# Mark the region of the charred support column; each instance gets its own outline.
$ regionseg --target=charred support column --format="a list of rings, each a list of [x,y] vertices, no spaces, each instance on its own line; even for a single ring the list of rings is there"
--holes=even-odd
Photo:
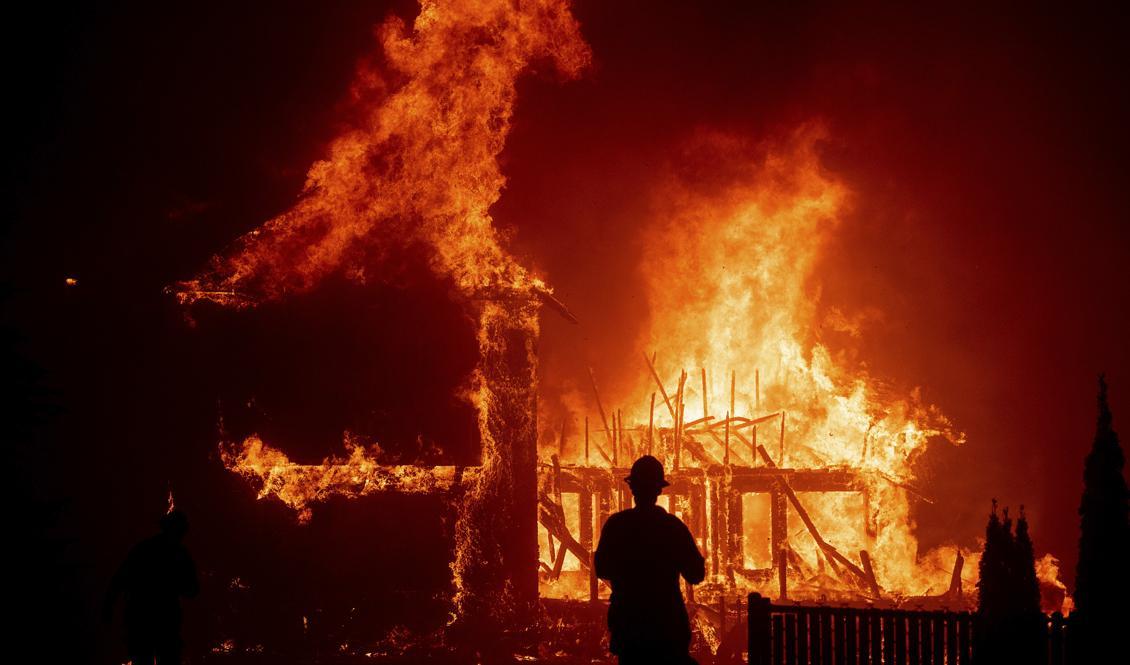
[[[744,568],[744,534],[743,511],[743,495],[731,487],[729,493],[729,511],[728,520],[730,540],[729,544],[730,558],[730,567],[728,571],[728,578],[732,585],[734,581],[734,571]]]
[[[609,517],[611,512],[611,501],[610,496],[611,490],[605,489],[598,489],[598,521],[599,529],[602,530],[606,521]]]
[[[465,473],[465,487],[456,524],[456,552],[452,567],[456,590],[455,609],[462,639],[488,650],[504,648],[506,634],[524,642],[534,626],[538,591],[536,432],[536,349],[538,304],[530,300],[486,301],[478,301],[480,360],[472,397],[478,407],[482,465]]]
[[[771,494],[771,537],[773,564],[778,573],[780,601],[787,598],[787,588],[786,584],[787,570],[787,555],[785,549],[787,545],[787,500],[784,492],[775,484]]]
[[[709,508],[709,554],[709,571],[712,576],[719,576],[721,572],[720,563],[724,564],[725,556],[722,550],[724,523],[721,508],[719,481],[715,478],[708,477],[705,481]]]
[[[588,554],[590,563],[589,568],[589,591],[590,601],[596,600],[597,594],[597,580],[592,560],[594,536],[593,529],[593,495],[586,485],[579,493],[579,526],[581,545]]]

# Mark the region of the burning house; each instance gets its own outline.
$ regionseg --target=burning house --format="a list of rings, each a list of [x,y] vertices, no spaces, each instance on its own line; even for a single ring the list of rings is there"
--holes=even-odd
[[[852,194],[821,167],[821,151],[829,140],[822,127],[805,125],[775,143],[705,133],[688,140],[687,161],[725,164],[721,177],[674,173],[656,198],[664,217],[643,241],[642,266],[650,315],[637,359],[589,370],[581,388],[549,395],[539,389],[537,349],[541,311],[573,317],[545,281],[510,254],[489,213],[505,182],[497,159],[507,139],[518,79],[534,62],[550,62],[564,79],[579,76],[589,63],[588,49],[564,1],[546,0],[518,5],[507,2],[425,3],[412,28],[392,19],[379,33],[391,78],[363,68],[353,93],[364,111],[358,124],[331,143],[327,157],[310,168],[305,192],[292,208],[244,236],[202,274],[171,289],[186,308],[207,301],[240,310],[308,291],[329,275],[379,281],[387,258],[407,248],[421,252],[472,325],[477,361],[460,386],[459,399],[471,406],[479,453],[477,464],[401,464],[384,457],[378,443],[359,432],[345,432],[343,454],[305,464],[257,433],[220,443],[223,464],[250,481],[260,497],[285,503],[301,523],[316,519],[315,505],[328,499],[390,492],[445,496],[455,514],[450,633],[481,645],[531,642],[541,601],[588,604],[608,596],[589,564],[600,529],[608,515],[631,505],[624,478],[633,459],[646,452],[662,459],[673,483],[661,503],[687,523],[707,558],[708,583],[688,591],[702,636],[713,650],[741,636],[739,599],[753,590],[780,599],[859,604],[966,606],[975,568],[957,547],[920,553],[910,513],[911,498],[929,500],[915,485],[913,465],[932,437],[960,440],[944,416],[913,394],[901,397],[828,349],[820,334],[858,336],[865,320],[839,312],[818,312],[809,281],[822,249]],[[635,373],[639,378],[602,393],[601,378]]]

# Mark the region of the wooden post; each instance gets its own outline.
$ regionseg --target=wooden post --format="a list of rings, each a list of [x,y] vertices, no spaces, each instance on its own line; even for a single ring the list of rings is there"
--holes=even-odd
[[[597,402],[598,408],[606,434],[611,445],[615,446],[612,436],[612,432],[610,428],[595,380],[595,376],[591,367],[588,369],[591,385],[593,389],[595,398]],[[615,448],[612,453],[615,455]]]
[[[558,455],[560,459],[564,459],[564,455],[566,440],[566,429],[568,417],[567,416],[563,418],[558,448]]]
[[[611,498],[610,493],[606,493],[605,491],[598,490],[598,509],[599,529],[601,531],[610,514],[610,506]]]
[[[947,612],[945,616],[945,636],[946,642],[945,649],[947,663],[957,664],[957,614],[952,614]],[[1047,654],[1043,652],[1043,658],[1039,659],[1046,664],[1047,661]],[[1041,622],[1045,621],[1043,617],[1037,617]],[[1040,639],[1044,636],[1040,634]]]
[[[651,374],[656,383],[673,420],[677,417],[676,411],[654,366],[654,357],[650,359],[644,354],[645,361],[649,368]]]
[[[589,417],[585,416],[584,421],[584,457],[586,466],[590,465],[589,464],[589,425],[588,418]]]
[[[883,613],[882,618],[882,663],[894,663],[895,659],[895,648],[896,644],[895,635],[895,617],[890,613]],[[937,665],[944,665],[944,663],[940,663]]]
[[[944,665],[944,652],[945,648],[944,633],[944,621],[942,613],[935,611],[932,615],[931,625],[932,637],[932,662],[938,665]]]
[[[893,619],[889,618],[888,620],[893,620],[894,624],[894,638],[895,654],[894,661],[896,665],[906,665],[907,655],[907,642],[906,619],[904,615],[898,614],[894,614]]]
[[[773,556],[773,562],[778,571],[779,597],[781,603],[787,599],[787,555],[786,551],[787,535],[787,507],[786,498],[780,489],[779,484],[775,484],[773,490],[770,495],[771,499],[771,544]]]
[[[819,639],[822,644],[822,651],[820,661],[821,665],[832,665],[834,653],[834,649],[831,636],[831,617],[829,608],[824,607],[819,609],[816,617],[818,621],[818,633]]]
[[[736,371],[731,369],[730,401],[730,413],[732,417],[736,412],[735,402],[736,390]]]
[[[593,562],[593,542],[594,538],[593,521],[593,495],[586,482],[579,493],[579,504],[580,538],[582,547],[589,554],[589,599],[594,602],[597,598],[597,582]]]
[[[806,648],[802,653],[801,645],[807,647],[808,637],[804,620],[806,615],[798,612],[789,612],[784,615],[784,663],[791,665],[798,663],[808,665],[807,652]]]
[[[726,633],[726,603],[724,594],[719,594],[718,603],[719,620],[720,622],[719,636],[724,640]]]
[[[758,428],[756,424],[751,427],[751,439],[750,437],[752,466],[757,466],[757,462],[758,458],[757,453],[758,441],[757,437],[758,433]]]
[[[617,409],[618,433],[618,438],[625,457],[625,466],[629,466],[634,459],[635,455],[627,436],[623,421],[623,414],[622,409]]]
[[[755,410],[758,414],[760,411],[760,378],[759,369],[755,369]]]
[[[703,402],[703,417],[704,419],[709,417],[707,388],[707,378],[704,366],[701,370],[702,398]]]
[[[778,466],[784,467],[785,441],[786,411],[781,411],[781,421],[780,436]]]
[[[710,570],[713,576],[720,576],[720,557],[722,546],[721,521],[719,494],[719,480],[713,480],[708,477],[705,482],[707,483],[707,493],[709,520],[709,547]]]
[[[655,392],[653,391],[651,395],[651,398],[649,410],[649,416],[647,452],[648,456],[653,454],[654,413],[655,399]]]
[[[950,586],[947,593],[956,599],[960,599],[963,595],[962,582],[962,572],[964,564],[964,558],[958,550],[953,569],[952,568]]]
[[[733,578],[733,570],[744,568],[744,549],[743,496],[741,492],[733,490],[732,485],[729,494],[730,507],[728,519],[730,539],[730,577]]]
[[[678,471],[680,467],[682,444],[682,425],[685,414],[685,404],[680,404],[679,408],[678,425],[676,432],[676,439],[675,470]]]
[[[617,440],[617,434],[618,430],[616,422],[617,415],[614,410],[612,413],[612,429],[611,433],[612,451],[612,464],[613,468],[619,468],[619,443]]]
[[[866,575],[867,584],[874,598],[878,600],[881,596],[880,589],[876,580],[870,556],[868,550],[860,550],[860,556],[863,566],[863,570]]]
[[[919,621],[920,613],[915,612],[907,615],[907,627],[908,639],[907,644],[908,656],[907,665],[920,665],[922,661],[920,655],[921,642],[920,637],[921,622]]]
[[[728,467],[730,464],[730,449],[729,445],[730,435],[730,424],[731,412],[727,412],[725,424],[724,447],[724,451],[723,464]]]
[[[748,596],[747,604],[748,652],[748,665],[770,665],[771,661],[770,616],[771,601],[757,593],[753,593]]]

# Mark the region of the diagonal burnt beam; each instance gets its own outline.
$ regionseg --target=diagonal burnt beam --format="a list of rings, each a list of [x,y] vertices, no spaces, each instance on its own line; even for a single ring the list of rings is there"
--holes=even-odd
[[[777,480],[779,486],[801,518],[806,528],[833,568],[837,563],[842,565],[854,574],[858,582],[864,585],[868,585],[868,576],[863,570],[840,553],[833,546],[823,539],[810,517],[786,479],[782,477]],[[758,445],[758,451],[767,466],[776,468],[776,465],[763,446]]]

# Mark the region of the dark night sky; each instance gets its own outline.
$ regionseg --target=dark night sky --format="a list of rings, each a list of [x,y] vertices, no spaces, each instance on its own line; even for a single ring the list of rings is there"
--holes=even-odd
[[[1130,419],[1130,298],[1126,155],[1130,152],[1127,20],[1101,7],[1054,15],[1033,9],[785,6],[732,8],[718,4],[583,1],[575,9],[596,61],[586,79],[566,84],[538,74],[523,80],[503,168],[510,181],[494,211],[499,223],[515,231],[513,249],[544,273],[583,323],[578,328],[546,316],[542,346],[543,371],[555,381],[587,363],[608,367],[628,353],[645,308],[635,262],[653,183],[696,127],[768,137],[808,120],[824,121],[841,147],[833,166],[858,200],[820,270],[826,301],[851,309],[879,307],[885,315],[859,349],[874,374],[922,391],[968,434],[964,448],[936,450],[921,471],[940,505],[919,513],[924,539],[978,534],[990,497],[1029,507],[1037,549],[1062,557],[1071,579],[1083,458],[1093,432],[1095,374],[1108,372],[1117,429]],[[198,557],[223,557],[246,545],[245,568],[264,564],[249,542],[322,544],[354,552],[307,586],[338,584],[378,549],[392,567],[422,548],[442,549],[442,536],[380,518],[396,501],[368,505],[365,547],[354,550],[347,528],[363,518],[338,505],[318,535],[283,535],[284,511],[248,530],[255,508],[243,483],[216,470],[217,400],[244,400],[241,374],[293,357],[298,369],[260,379],[317,391],[288,422],[321,436],[355,414],[317,423],[319,406],[366,399],[347,388],[396,362],[374,350],[357,364],[349,354],[374,345],[370,329],[390,310],[423,327],[435,322],[425,306],[388,293],[371,313],[353,313],[348,287],[245,324],[189,327],[161,288],[193,273],[234,238],[291,205],[309,166],[339,129],[354,64],[373,50],[372,27],[391,11],[411,18],[411,2],[271,3],[271,10],[206,1],[189,5],[138,3],[80,10],[38,9],[5,20],[8,139],[2,266],[5,381],[17,414],[30,394],[58,411],[9,442],[17,497],[63,500],[51,532],[75,539],[64,554],[88,606],[128,543],[145,534],[169,481],[200,514],[232,513],[228,521],[199,527]],[[267,565],[280,580],[292,569],[329,570],[316,553],[302,552],[301,563]],[[419,567],[432,589],[443,584],[445,553]],[[406,543],[391,545],[376,537],[383,525],[407,529]],[[386,575],[369,586],[376,598],[399,583]],[[413,510],[436,513],[434,504],[404,501]],[[416,343],[401,334],[388,343],[399,349]],[[293,322],[296,315],[318,316],[321,323]],[[330,338],[337,351],[309,349]]]

